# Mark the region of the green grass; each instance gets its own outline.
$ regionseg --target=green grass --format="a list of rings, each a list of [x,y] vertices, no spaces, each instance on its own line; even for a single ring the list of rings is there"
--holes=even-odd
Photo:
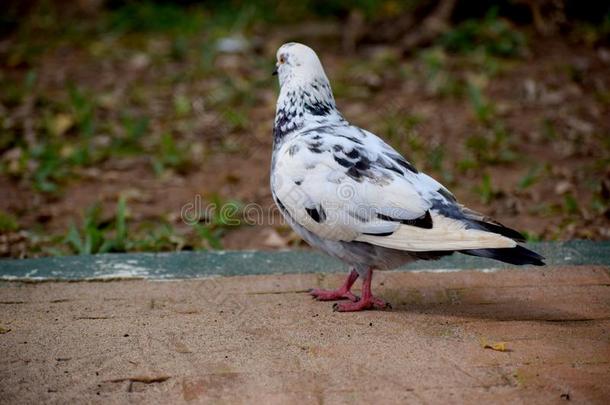
[[[491,123],[495,115],[496,108],[494,104],[486,98],[484,97],[480,86],[470,82],[467,86],[467,92],[469,101],[476,118],[481,124],[488,125]]]
[[[242,225],[242,203],[234,200],[225,200],[214,194],[211,199],[204,216],[200,221],[181,231],[161,218],[155,221],[146,221],[135,224],[131,223],[126,198],[122,196],[118,199],[114,213],[111,217],[103,217],[101,204],[97,203],[85,210],[83,219],[79,225],[72,223],[65,236],[58,238],[42,237],[40,241],[42,245],[51,243],[51,247],[46,247],[42,250],[53,255],[72,254],[83,255],[116,252],[140,252],[173,251],[187,249],[223,249],[222,238],[228,232]],[[6,222],[10,228],[18,226],[8,218]],[[0,226],[4,223],[0,215]]]
[[[418,53],[417,58],[422,67],[424,79],[427,84],[427,89],[431,94],[443,97],[461,98],[466,90],[466,85],[463,79],[455,75],[452,70],[452,66],[453,60],[442,47],[437,46],[425,49]]]
[[[95,164],[113,154],[110,147],[102,148],[94,144],[97,127],[97,116],[98,106],[94,95],[83,89],[71,84],[62,89],[60,95],[52,98],[41,95],[36,88],[36,75],[29,70],[20,89],[21,105],[29,105],[33,108],[26,122],[18,122],[15,127],[2,132],[0,153],[4,149],[12,149],[15,153],[4,155],[1,167],[5,173],[15,178],[25,180],[37,191],[44,193],[57,193],[70,178],[76,177],[76,168],[87,167]],[[20,131],[27,126],[33,135],[25,137]]]
[[[120,197],[117,206],[114,221],[103,221],[101,218],[101,208],[99,204],[95,204],[86,211],[82,225],[78,227],[72,223],[65,238],[65,242],[71,252],[79,255],[115,252],[124,252],[128,249],[130,241],[128,239],[126,222],[127,212],[126,201],[124,197]]]
[[[57,191],[59,183],[68,177],[69,173],[64,160],[61,155],[60,145],[55,142],[47,142],[35,146],[26,152],[25,156],[29,156],[34,163],[35,167],[33,174],[33,178],[34,188],[39,191],[48,193]]]
[[[173,135],[167,132],[162,135],[155,154],[152,159],[152,165],[154,170],[157,175],[162,175],[166,170],[171,169],[183,173],[189,169],[191,162],[186,145],[177,142]]]
[[[513,57],[520,56],[524,51],[526,44],[526,39],[522,32],[517,30],[506,20],[498,17],[497,9],[491,9],[483,19],[477,20],[467,20],[445,34],[437,42],[451,52],[462,53],[471,53],[482,50],[487,54],[499,57]]]
[[[539,235],[533,232],[529,231],[522,231],[521,233],[524,235],[526,242],[530,243],[534,243],[543,241],[542,237]]]
[[[492,119],[494,114],[493,105],[484,98],[480,88],[473,85],[472,81],[455,73],[454,71],[465,70],[485,78],[493,77],[507,69],[511,64],[510,60],[515,60],[523,56],[527,48],[526,36],[520,31],[516,29],[505,19],[498,17],[497,10],[492,8],[483,19],[469,20],[463,22],[441,36],[431,47],[423,49],[416,54],[429,92],[438,96],[460,98],[466,94],[472,105],[478,120],[482,122],[488,122]]]
[[[11,214],[0,210],[0,233],[5,233],[17,231],[19,227],[18,219]]]
[[[144,223],[130,230],[128,223],[129,213],[125,197],[120,197],[117,203],[115,213],[112,218],[104,220],[101,215],[101,207],[98,203],[87,209],[81,226],[71,225],[64,241],[69,253],[81,255],[115,252],[140,251],[156,251],[179,250],[185,245],[184,238],[176,233],[171,225],[162,223]],[[50,252],[57,255],[63,253],[55,249]]]
[[[134,232],[133,240],[132,238],[128,247],[128,251],[154,252],[171,251],[178,251],[192,247],[187,240],[187,236],[180,233],[169,223],[157,222],[147,222],[138,226]]]
[[[457,169],[463,172],[475,169],[479,169],[486,166],[504,165],[512,163],[516,160],[518,155],[511,139],[511,135],[507,132],[504,126],[500,124],[496,124],[495,128],[487,129],[482,129],[466,138],[465,144],[466,154],[457,164]]]
[[[479,195],[481,203],[488,205],[501,194],[500,192],[493,187],[492,182],[490,175],[486,173],[483,176],[481,182],[475,189]]]
[[[36,68],[30,68],[20,82],[0,76],[0,83],[6,89],[0,97],[11,108],[21,108],[26,101],[33,106],[30,116],[33,130],[37,135],[33,143],[24,141],[19,129],[23,122],[16,122],[17,128],[0,129],[0,170],[43,194],[61,195],[65,187],[80,176],[84,168],[97,166],[110,159],[128,156],[150,156],[152,170],[160,177],[169,171],[185,174],[195,168],[189,150],[191,130],[186,125],[197,117],[192,104],[202,94],[189,89],[190,84],[205,81],[211,83],[204,95],[206,112],[214,112],[217,117],[219,148],[213,150],[223,153],[241,152],[244,148],[230,135],[251,130],[252,124],[249,113],[260,101],[255,95],[273,85],[272,78],[236,74],[217,67],[216,40],[229,35],[247,34],[261,22],[297,20],[302,16],[320,13],[340,13],[353,7],[359,8],[372,18],[370,0],[348,5],[338,2],[307,1],[308,7],[290,10],[282,5],[277,9],[268,7],[268,2],[261,0],[242,8],[231,4],[180,5],[154,1],[130,2],[115,8],[107,8],[94,20],[82,19],[69,28],[60,23],[60,15],[51,2],[40,5],[22,25],[16,43],[27,43],[38,49],[25,59],[15,55],[15,63],[36,67],[40,54],[54,52],[58,46],[84,51],[93,68],[99,68],[101,60],[111,63],[129,63],[129,59],[141,53],[147,56],[150,70],[158,70],[163,73],[153,82],[137,78],[126,83],[128,87],[124,97],[113,95],[111,89],[100,89],[91,83],[86,85],[77,78],[68,78],[61,88],[42,88]],[[404,120],[397,115],[388,118],[389,131],[398,143],[421,150],[412,128],[416,125],[411,116]],[[381,75],[391,67],[393,71],[400,68],[400,58],[390,52],[374,57],[353,74],[372,72]],[[160,118],[147,112],[153,99],[169,100],[171,114],[166,110]],[[248,63],[258,69],[268,69],[270,62],[266,57],[253,53]],[[163,71],[173,63],[177,64],[171,75]],[[6,156],[2,153],[14,147],[18,152]]]
[[[137,117],[125,114],[121,120],[121,125],[122,129],[121,133],[114,137],[110,149],[118,154],[127,155],[136,155],[142,153],[143,149],[142,145],[142,141],[145,135],[149,134],[150,124],[150,119],[147,117]]]
[[[242,214],[243,204],[235,200],[225,200],[216,194],[211,196],[210,203],[207,210],[203,213],[204,217],[198,222],[191,225],[194,230],[203,243],[204,247],[215,249],[222,249],[222,237],[230,230],[241,226],[243,222]]]
[[[563,206],[563,210],[569,215],[576,215],[580,213],[580,208],[577,200],[573,195],[572,193],[567,193],[564,197]]]
[[[535,165],[530,168],[524,176],[522,176],[518,183],[518,189],[523,190],[529,189],[531,187],[535,184],[540,180],[542,170],[539,165]]]
[[[105,23],[109,30],[122,33],[132,33],[134,32],[145,33],[163,32],[175,34],[194,34],[199,32],[206,22],[211,17],[207,15],[202,7],[184,7],[177,4],[144,1],[140,2],[128,2],[122,6],[110,12]]]
[[[14,43],[36,47],[36,52],[21,52],[18,47],[8,50],[19,54],[10,57],[16,65],[37,66],[39,56],[46,52],[52,55],[59,43],[69,51],[80,49],[89,53],[82,60],[98,70],[102,59],[109,63],[128,64],[130,55],[147,54],[150,69],[158,69],[162,74],[154,82],[136,77],[127,81],[126,97],[117,96],[110,90],[101,90],[91,83],[85,87],[80,79],[68,77],[61,88],[55,88],[47,83],[42,88],[36,68],[30,68],[16,80],[5,71],[0,71],[0,83],[4,90],[0,95],[0,102],[8,108],[7,114],[0,114],[0,171],[44,194],[60,195],[67,184],[80,176],[83,168],[96,166],[109,159],[128,156],[150,156],[152,170],[159,175],[172,171],[184,174],[193,169],[189,148],[191,129],[187,126],[196,117],[192,107],[193,99],[203,95],[188,88],[193,83],[208,79],[216,88],[205,94],[205,110],[217,113],[220,139],[226,139],[227,133],[249,130],[250,125],[248,112],[257,101],[253,87],[269,87],[272,78],[260,82],[249,77],[241,78],[214,66],[217,55],[215,44],[217,39],[235,32],[247,31],[262,8],[207,5],[188,6],[144,1],[128,3],[115,9],[107,9],[94,20],[84,18],[71,28],[64,27],[54,6],[46,3],[37,6],[32,13],[20,26]],[[156,117],[146,112],[153,98],[171,100],[173,111]],[[166,40],[169,45],[166,50],[150,48],[152,43],[164,44]],[[169,75],[166,70],[173,63],[184,63],[185,69],[173,66]],[[250,62],[260,65],[262,57],[254,55]],[[29,110],[26,117],[17,113],[26,106]],[[25,126],[35,137],[23,137]],[[175,92],[173,88],[186,85],[186,91]]]
[[[445,146],[442,144],[427,148],[427,151],[424,160],[425,169],[429,171],[436,176],[438,176],[440,181],[447,185],[453,185],[455,182],[455,178],[451,171],[447,166],[445,159],[447,155]]]

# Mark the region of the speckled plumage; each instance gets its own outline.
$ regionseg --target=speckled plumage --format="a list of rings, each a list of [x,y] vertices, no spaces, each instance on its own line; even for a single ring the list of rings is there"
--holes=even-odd
[[[274,200],[293,229],[310,244],[347,263],[364,278],[370,268],[391,269],[417,259],[434,259],[457,251],[520,264],[542,264],[540,256],[516,244],[523,239],[520,234],[460,205],[449,191],[434,179],[420,172],[399,153],[374,134],[350,124],[337,109],[330,84],[315,52],[304,45],[289,42],[278,50],[278,69],[280,88],[273,132],[274,136],[271,172],[271,188]]]

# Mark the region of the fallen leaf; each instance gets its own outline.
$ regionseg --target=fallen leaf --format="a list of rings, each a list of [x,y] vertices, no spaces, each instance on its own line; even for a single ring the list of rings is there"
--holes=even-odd
[[[484,348],[492,349],[493,350],[497,351],[506,352],[511,351],[506,347],[506,343],[504,342],[500,342],[489,345],[489,344],[484,346]]]
[[[481,338],[481,346],[485,349],[490,349],[495,351],[506,352],[511,352],[512,350],[507,347],[507,343],[505,342],[488,342],[485,338]]]
[[[64,134],[67,130],[71,128],[74,122],[73,117],[68,114],[60,113],[55,116],[51,123],[51,129],[54,135],[60,136]]]

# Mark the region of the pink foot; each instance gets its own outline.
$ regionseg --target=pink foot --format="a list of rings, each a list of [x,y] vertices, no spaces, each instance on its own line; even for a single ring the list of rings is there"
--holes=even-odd
[[[371,286],[373,274],[373,269],[369,268],[366,276],[363,281],[362,292],[362,296],[360,300],[356,302],[339,303],[333,304],[333,310],[340,312],[349,312],[360,311],[368,309],[391,309],[391,305],[384,301],[372,295],[371,290]]]
[[[358,277],[358,274],[353,268],[342,286],[336,290],[312,289],[308,293],[318,300],[323,301],[335,300],[348,299],[351,301],[355,302],[359,300],[359,297],[355,296],[350,290],[352,286]]]
[[[354,302],[358,302],[359,298],[349,291],[343,291],[342,289],[332,290],[316,289],[311,289],[308,293],[318,300],[322,301],[326,301],[347,299]]]
[[[365,310],[370,309],[390,309],[392,308],[390,304],[378,298],[372,296],[367,299],[361,299],[357,302],[337,303],[333,304],[333,311],[342,312],[352,312]]]

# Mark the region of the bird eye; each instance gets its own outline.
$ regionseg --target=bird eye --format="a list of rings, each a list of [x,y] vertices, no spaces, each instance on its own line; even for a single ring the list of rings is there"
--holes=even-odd
[[[281,55],[279,59],[280,64],[281,64],[285,63],[285,59],[283,55]]]

